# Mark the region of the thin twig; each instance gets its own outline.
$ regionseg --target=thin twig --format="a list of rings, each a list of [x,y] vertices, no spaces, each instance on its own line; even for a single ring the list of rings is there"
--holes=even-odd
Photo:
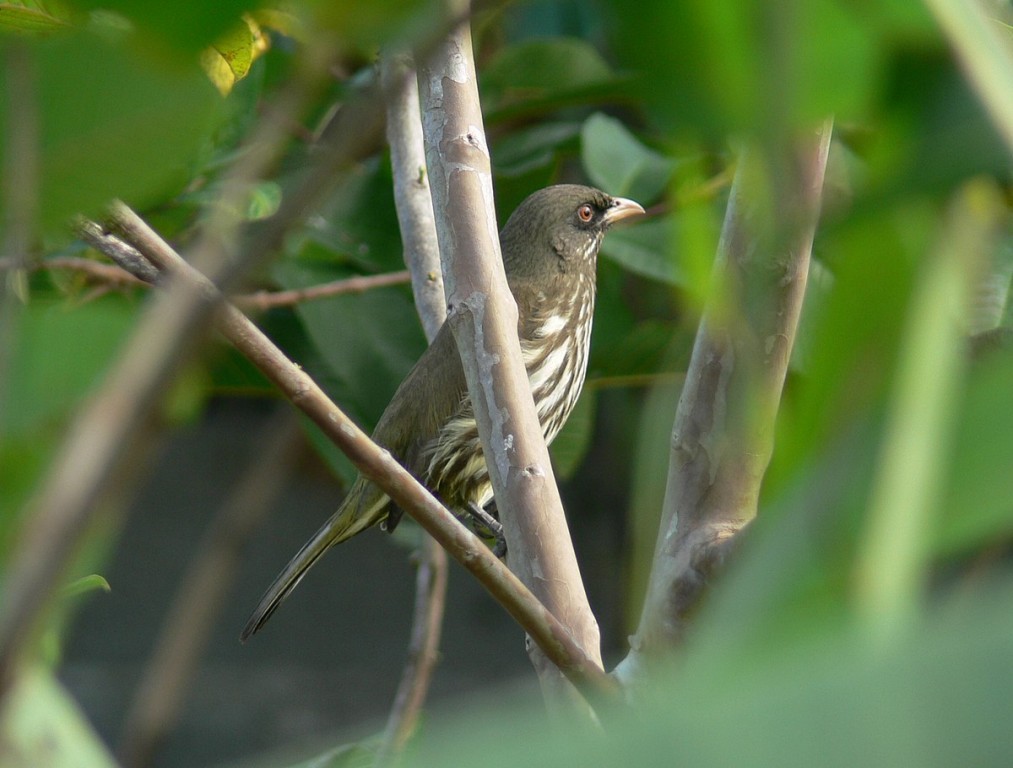
[[[53,257],[34,262],[27,267],[32,271],[47,270],[64,270],[80,272],[100,281],[116,285],[149,287],[158,273],[153,270],[148,283],[134,275],[152,267],[130,246],[105,232],[93,222],[78,222],[77,232],[85,242],[116,261],[116,266],[81,257]],[[373,289],[408,283],[411,275],[405,270],[394,272],[344,278],[298,289],[271,291],[264,290],[233,296],[233,302],[244,309],[264,311],[342,295],[361,293]],[[0,259],[0,271],[15,267],[12,259]],[[131,267],[119,266],[123,261],[131,262]]]
[[[346,278],[297,289],[274,291],[258,291],[233,297],[233,301],[239,308],[264,311],[269,309],[287,307],[310,301],[363,292],[378,288],[408,283],[411,277],[408,271],[402,271]]]
[[[76,272],[94,280],[112,285],[133,286],[146,286],[144,282],[117,266],[87,258],[67,256],[63,257],[51,257],[33,262],[27,269],[34,272],[46,270]],[[8,266],[8,260],[0,259],[0,271]]]
[[[384,733],[374,763],[377,767],[387,765],[402,750],[416,728],[439,655],[439,647],[445,607],[448,576],[446,551],[429,533],[424,533],[417,557],[416,589],[411,633],[406,661]]]
[[[162,630],[127,715],[118,756],[124,768],[140,768],[149,764],[159,745],[175,724],[215,621],[234,581],[243,550],[283,488],[302,439],[301,429],[289,409],[276,413],[260,431],[257,442],[258,450],[245,473],[206,531],[163,622]]]
[[[588,656],[568,631],[532,593],[489,549],[385,450],[376,445],[326,395],[305,371],[288,359],[244,314],[231,304],[223,304],[217,318],[217,329],[325,433],[366,478],[379,485],[402,510],[409,514],[491,593],[571,682],[587,695],[614,695],[618,690],[614,681],[605,674],[597,661]],[[130,209],[120,203],[113,205],[112,220],[150,261],[177,280],[208,296],[219,293],[211,282],[187,263]]]

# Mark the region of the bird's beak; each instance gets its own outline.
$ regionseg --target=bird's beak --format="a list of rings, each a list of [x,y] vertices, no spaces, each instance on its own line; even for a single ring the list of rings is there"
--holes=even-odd
[[[605,211],[604,218],[606,224],[610,226],[625,219],[646,214],[644,208],[638,203],[629,199],[616,197],[612,199],[611,206]]]

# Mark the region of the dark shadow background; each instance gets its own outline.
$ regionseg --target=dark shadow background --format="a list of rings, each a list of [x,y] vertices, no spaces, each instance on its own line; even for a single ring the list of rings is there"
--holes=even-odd
[[[244,557],[239,579],[219,616],[180,721],[152,764],[161,768],[208,766],[279,753],[297,758],[381,730],[402,672],[411,620],[415,576],[408,551],[374,528],[335,550],[317,564],[267,626],[245,646],[238,643],[239,632],[262,593],[279,570],[336,507],[342,490],[308,448],[263,528],[256,533]],[[81,607],[68,638],[60,676],[110,746],[118,742],[126,712],[181,577],[207,525],[258,448],[254,439],[277,404],[233,397],[214,401],[200,423],[175,431],[158,452],[150,476],[132,504],[128,520],[104,573],[112,593],[95,593]],[[524,649],[524,635],[503,610],[452,560],[441,657],[429,698],[433,709],[461,707],[474,694],[521,686],[537,697],[537,684]],[[622,576],[622,501],[627,486],[624,468],[615,464],[609,418],[599,418],[593,447],[581,471],[561,488],[589,594],[601,626],[606,654],[614,658],[624,639],[619,611]]]

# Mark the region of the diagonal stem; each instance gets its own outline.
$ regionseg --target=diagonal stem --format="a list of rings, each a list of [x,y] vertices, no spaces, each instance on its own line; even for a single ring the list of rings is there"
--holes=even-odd
[[[568,631],[532,593],[490,550],[385,450],[373,443],[326,395],[303,369],[288,359],[243,313],[226,302],[217,315],[217,329],[344,452],[363,475],[377,484],[447,550],[450,555],[475,576],[493,597],[513,616],[543,652],[579,690],[590,696],[610,696],[618,692],[614,681],[605,674],[596,660],[589,657]],[[160,269],[207,297],[220,296],[212,283],[194,269],[129,208],[121,203],[113,207],[113,221],[139,251]]]

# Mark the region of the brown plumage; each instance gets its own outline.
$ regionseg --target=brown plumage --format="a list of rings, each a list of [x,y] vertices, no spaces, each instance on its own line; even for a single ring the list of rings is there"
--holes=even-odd
[[[615,222],[644,212],[639,204],[579,185],[562,185],[544,188],[528,197],[511,216],[499,237],[509,286],[518,306],[518,333],[538,415],[547,443],[557,435],[579,396],[585,376],[595,295],[596,258],[604,233]],[[373,440],[387,449],[451,509],[464,510],[471,506],[484,507],[493,496],[456,342],[445,324],[396,392],[374,430]],[[331,547],[382,521],[391,531],[402,514],[379,487],[359,475],[340,508],[288,564],[262,598],[242,634],[243,640],[258,631],[319,557]]]

